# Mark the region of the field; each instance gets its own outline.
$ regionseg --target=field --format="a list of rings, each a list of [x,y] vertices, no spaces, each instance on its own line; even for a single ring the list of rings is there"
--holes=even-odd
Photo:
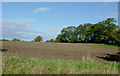
[[[74,43],[76,44],[70,43],[54,43],[46,42],[48,43],[38,42],[20,42],[4,41],[3,43],[2,41],[2,46],[4,49],[8,49],[8,51],[3,52],[3,73],[5,74],[9,74],[14,73],[12,74],[19,73],[31,73],[36,74],[40,73],[41,68],[42,70],[41,74],[55,74],[53,73],[60,74],[65,74],[76,73],[78,74],[83,73],[92,74],[94,73],[103,74],[107,73],[108,74],[112,73],[117,74],[118,72],[118,63],[115,62],[118,62],[119,55],[118,48],[102,46],[100,46],[92,44],[86,44]],[[38,71],[33,71],[35,70],[40,70]],[[6,69],[9,68],[11,69]],[[27,69],[28,68],[30,69]],[[14,70],[11,70],[12,69]],[[24,69],[26,70],[23,70]]]

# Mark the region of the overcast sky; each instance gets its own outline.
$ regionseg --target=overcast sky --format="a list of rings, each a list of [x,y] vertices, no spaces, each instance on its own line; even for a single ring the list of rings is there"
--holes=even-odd
[[[3,38],[8,39],[18,38],[24,40],[30,41],[34,39],[35,37],[39,35],[43,37],[45,42],[47,40],[48,40],[52,38],[55,39],[55,37],[59,34],[63,27],[72,26],[77,26],[81,24],[88,23],[94,23],[107,19],[108,17],[112,17],[116,19],[118,18],[118,3],[116,2],[56,2],[44,2],[46,3],[40,2],[3,2],[2,7],[2,17],[3,21],[2,32]]]

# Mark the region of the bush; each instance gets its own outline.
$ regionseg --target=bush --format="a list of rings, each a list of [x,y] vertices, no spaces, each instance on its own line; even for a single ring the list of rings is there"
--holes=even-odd
[[[11,41],[20,41],[20,39],[15,38]]]
[[[51,40],[47,40],[46,42],[54,42],[54,39],[49,39]]]

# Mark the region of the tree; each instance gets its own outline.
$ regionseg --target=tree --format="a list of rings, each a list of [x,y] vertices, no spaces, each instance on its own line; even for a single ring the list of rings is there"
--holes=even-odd
[[[104,36],[105,38],[104,33],[105,25],[104,25],[100,23],[95,23],[97,24],[92,24],[90,27],[87,31],[87,32],[89,36],[89,42],[95,43],[99,43],[103,42]]]
[[[58,34],[55,40],[55,42],[62,42],[62,35],[60,34]]]
[[[120,46],[120,26],[117,32],[117,39],[118,37],[117,42],[118,46]]]
[[[20,41],[20,39],[15,38],[11,41]]]
[[[50,42],[54,42],[54,39],[50,39]]]
[[[46,42],[54,42],[54,39],[49,39],[51,40],[47,40]]]
[[[70,26],[66,28],[63,28],[60,35],[59,34],[57,38],[58,40],[58,37],[61,42],[65,42],[72,43],[77,42],[77,36],[75,34],[75,30],[76,30],[75,26]]]
[[[120,46],[120,27],[119,29],[112,32],[111,35],[111,39],[113,39],[112,45],[113,44],[115,44]]]
[[[37,36],[34,40],[35,42],[39,42],[43,41],[43,38],[41,36]]]
[[[76,28],[77,32],[76,30],[78,39],[77,41],[80,42],[85,42],[89,41],[89,35],[91,31],[89,31],[89,29],[92,24],[88,23],[87,23],[83,25],[82,24],[77,27]]]

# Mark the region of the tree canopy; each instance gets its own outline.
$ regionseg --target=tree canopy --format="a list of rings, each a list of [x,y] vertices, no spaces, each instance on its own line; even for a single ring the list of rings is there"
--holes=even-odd
[[[119,26],[118,26],[114,23],[117,22],[114,18],[109,18],[106,20],[102,21],[95,24],[88,23],[84,24],[80,24],[80,25],[76,27],[74,26],[70,26],[66,28],[64,28],[62,29],[60,34],[56,37],[55,42],[59,42],[72,43],[99,43],[114,44],[120,44],[120,30]]]

